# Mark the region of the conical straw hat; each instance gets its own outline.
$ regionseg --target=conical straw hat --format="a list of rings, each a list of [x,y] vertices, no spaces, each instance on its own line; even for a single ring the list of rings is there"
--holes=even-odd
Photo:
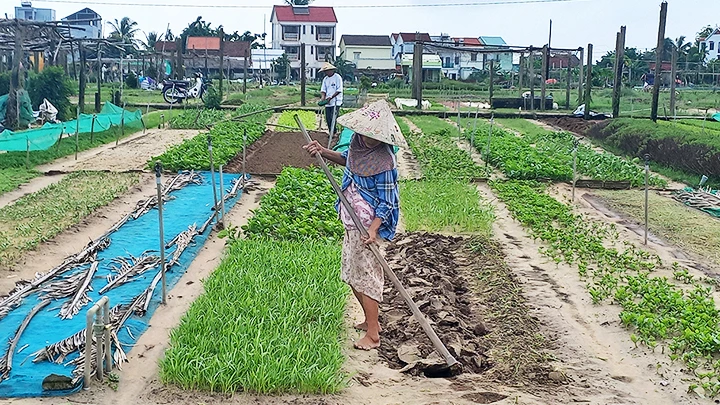
[[[345,127],[350,129],[357,133],[382,142],[404,148],[408,147],[407,143],[398,126],[387,102],[383,100],[379,100],[353,112],[344,115],[338,118],[337,122]]]
[[[337,68],[332,64],[328,62],[325,62],[325,63],[321,69],[320,68],[320,72],[322,72],[330,70],[337,70]]]

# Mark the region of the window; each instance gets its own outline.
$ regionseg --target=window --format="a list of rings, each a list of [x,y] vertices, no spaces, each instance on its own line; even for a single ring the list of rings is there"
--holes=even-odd
[[[317,49],[316,59],[319,61],[323,61],[329,59],[333,59],[334,57],[333,47],[329,46],[318,46]]]
[[[710,51],[714,50],[714,45],[715,45],[714,41],[710,41],[709,44],[709,50],[712,50]]]
[[[353,55],[354,60],[356,60],[356,61],[360,59],[361,52],[354,52]]]
[[[454,60],[455,65],[459,65],[460,63],[460,56],[455,56],[455,62]]]
[[[334,28],[332,27],[326,27],[318,26],[316,32],[316,39],[319,41],[328,42],[332,42],[333,40]]]
[[[283,37],[282,35],[283,40],[290,41],[298,41],[299,39],[300,31],[300,27],[298,26],[283,26],[282,29]]]
[[[314,26],[311,26],[311,35],[314,35]]]
[[[306,33],[306,27],[304,24],[302,27],[302,32],[304,36]]]
[[[299,54],[299,47],[295,46],[289,46],[287,47],[283,47],[284,51],[287,55],[289,60],[298,60]]]
[[[471,53],[471,54],[470,58],[471,62],[477,62],[477,54],[475,53]]]

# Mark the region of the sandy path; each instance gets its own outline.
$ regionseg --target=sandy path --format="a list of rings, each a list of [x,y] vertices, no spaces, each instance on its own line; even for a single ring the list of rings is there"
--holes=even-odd
[[[140,132],[121,140],[117,146],[112,142],[95,148],[80,152],[76,161],[73,155],[58,159],[50,163],[36,167],[36,170],[49,174],[34,179],[15,190],[0,195],[0,208],[13,203],[23,196],[40,190],[51,184],[57,183],[64,177],[62,173],[80,170],[114,171],[119,172],[144,169],[147,162],[152,156],[157,156],[163,153],[166,149],[198,134],[199,130],[150,129],[144,134]]]

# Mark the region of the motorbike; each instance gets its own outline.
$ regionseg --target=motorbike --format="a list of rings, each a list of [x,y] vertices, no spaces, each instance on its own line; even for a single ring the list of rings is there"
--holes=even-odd
[[[186,99],[199,98],[204,101],[204,97],[208,88],[211,84],[211,80],[205,80],[202,73],[197,72],[195,75],[194,85],[192,82],[183,80],[164,80],[163,85],[162,93],[165,101],[170,104],[176,104],[181,102]]]

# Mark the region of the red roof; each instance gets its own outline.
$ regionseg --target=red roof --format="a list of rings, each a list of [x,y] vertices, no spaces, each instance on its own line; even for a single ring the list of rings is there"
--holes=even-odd
[[[399,33],[399,35],[403,40],[405,42],[414,42],[416,39],[416,33]],[[432,40],[429,34],[427,33],[420,33],[420,41],[431,42]]]
[[[334,11],[333,7],[320,7],[312,6],[306,7],[309,13],[305,14],[298,14],[293,11],[293,6],[283,6],[275,5],[273,8],[273,13],[279,22],[310,22],[333,23],[337,23],[338,21]]]
[[[232,57],[245,57],[250,55],[251,43],[247,41],[229,41],[224,43],[224,55]]]
[[[176,42],[174,41],[156,41],[154,46],[155,50],[161,52],[163,51],[168,52],[172,52],[176,51]]]
[[[189,51],[194,49],[195,50],[220,50],[220,37],[188,37],[186,47],[185,49]]]
[[[482,44],[479,40],[478,38],[470,37],[463,37],[459,38],[452,38],[453,40],[456,44],[460,44],[460,43],[462,39],[462,45],[473,46],[482,46]]]

